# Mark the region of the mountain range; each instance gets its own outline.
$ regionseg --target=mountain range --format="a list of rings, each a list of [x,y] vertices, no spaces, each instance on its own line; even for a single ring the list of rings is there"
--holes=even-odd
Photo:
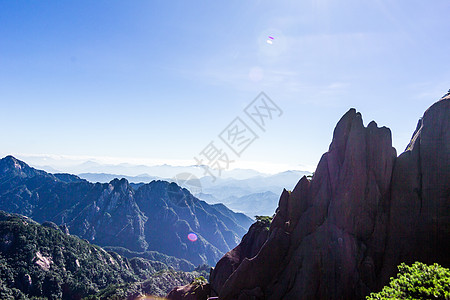
[[[124,163],[115,164],[102,162],[101,159],[91,158],[86,159],[65,157],[55,157],[48,155],[20,155],[20,160],[28,161],[30,165],[36,168],[44,170],[50,173],[61,173],[68,172],[74,174],[119,174],[126,175],[131,182],[133,177],[154,177],[160,179],[166,179],[173,178],[178,174],[187,173],[192,174],[198,178],[211,178],[205,174],[204,166],[200,165],[173,165],[169,164],[151,165]],[[244,179],[261,176],[262,177],[270,176],[269,174],[260,172],[252,169],[235,168],[233,169],[222,170],[220,178],[225,178]]]
[[[39,222],[51,221],[58,225],[65,225],[71,233],[98,245],[121,247],[137,252],[156,251],[190,261],[196,265],[207,263],[213,265],[227,251],[237,245],[251,223],[251,219],[242,214],[235,213],[222,205],[210,205],[196,198],[186,189],[182,188],[176,184],[160,180],[141,185],[135,190],[126,179],[115,179],[107,183],[92,183],[72,174],[52,174],[33,168],[10,155],[0,160],[0,210],[25,215]],[[189,234],[195,235],[195,240],[187,238]]]
[[[91,160],[86,161],[48,156],[22,156],[30,161],[32,166],[53,173],[59,173],[58,166],[75,174],[81,178],[93,182],[107,183],[116,178],[126,178],[134,188],[155,180],[162,180],[176,183],[181,186],[188,189],[194,196],[210,204],[223,203],[234,211],[243,213],[251,217],[258,215],[272,215],[278,203],[279,195],[284,188],[293,189],[299,178],[305,175],[312,175],[309,171],[290,170],[274,174],[268,174],[249,169],[241,169],[223,170],[221,176],[213,180],[212,176],[205,176],[203,168],[197,165],[185,166],[177,166],[168,164],[148,166],[125,163],[117,164],[106,164]],[[61,161],[67,161],[65,166]]]
[[[174,182],[187,189],[196,197],[210,204],[222,203],[234,211],[243,213],[251,217],[258,215],[272,215],[277,205],[279,198],[279,194],[285,188],[292,189],[300,178],[304,175],[310,175],[310,172],[290,170],[272,175],[257,173],[251,170],[235,170],[235,173],[231,173],[227,175],[237,174],[237,178],[228,177],[224,178],[218,178],[213,182],[209,176],[198,178],[189,173],[181,173],[170,179],[166,179],[148,175],[131,176],[105,173],[84,173],[78,174],[78,176],[91,182],[98,182],[105,183],[117,178],[126,178],[134,188],[139,188],[142,184],[155,180],[163,180]],[[249,177],[244,177],[244,173]]]

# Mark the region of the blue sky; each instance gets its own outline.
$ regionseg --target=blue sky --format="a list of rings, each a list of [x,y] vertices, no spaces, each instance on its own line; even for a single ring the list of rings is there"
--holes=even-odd
[[[399,154],[406,147],[420,115],[450,88],[450,42],[449,1],[337,1],[318,0],[310,1],[0,1],[0,154],[22,157],[29,155],[47,155],[66,158],[96,159],[111,162],[194,164],[194,158],[213,140],[236,161],[230,167],[250,167],[270,172],[285,169],[313,169],[330,144],[333,129],[340,117],[352,106],[361,112],[366,125],[372,120],[392,129],[394,146]],[[217,136],[238,115],[245,121],[243,110],[262,90],[284,111],[282,115],[269,123],[266,132],[257,132],[259,138],[245,150],[241,157],[234,157]],[[274,38],[272,44],[267,43],[268,35]]]

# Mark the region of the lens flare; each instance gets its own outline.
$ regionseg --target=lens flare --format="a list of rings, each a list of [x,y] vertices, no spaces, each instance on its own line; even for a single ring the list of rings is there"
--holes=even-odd
[[[264,71],[262,68],[258,67],[255,67],[251,68],[248,75],[251,81],[257,82],[262,80],[264,76]]]
[[[196,234],[194,233],[189,233],[187,237],[191,242],[195,242],[198,238]]]

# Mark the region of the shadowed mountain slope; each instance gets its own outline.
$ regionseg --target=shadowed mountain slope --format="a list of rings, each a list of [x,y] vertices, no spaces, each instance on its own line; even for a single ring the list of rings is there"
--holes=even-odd
[[[91,183],[69,174],[51,174],[29,167],[26,163],[9,156],[0,160],[0,209],[6,211],[28,216],[39,222],[52,221],[58,225],[66,224],[71,233],[98,245],[123,247],[133,251],[156,251],[188,260],[197,265],[205,263],[212,265],[227,251],[237,245],[251,223],[251,219],[241,214],[236,214],[225,207],[214,207],[194,197],[186,190],[173,183],[162,181],[155,181],[142,185],[135,191],[125,179],[115,179],[108,183]],[[187,237],[189,233],[195,233],[199,238],[195,241],[190,241]]]
[[[238,247],[229,252],[220,260],[211,274],[212,293],[220,295],[220,299],[361,299],[371,291],[378,291],[396,272],[396,266],[402,262],[410,263],[420,261],[429,264],[436,262],[446,267],[450,266],[450,145],[450,96],[447,95],[429,108],[421,119],[406,151],[397,157],[391,142],[391,131],[385,127],[379,128],[373,120],[364,128],[361,115],[352,108],[339,121],[334,131],[333,139],[328,152],[323,155],[311,180],[303,176],[292,192],[284,191],[281,195],[275,216],[267,233],[262,229],[252,228]],[[259,240],[261,236],[267,236],[263,243]],[[242,251],[253,247],[257,247],[251,251]]]

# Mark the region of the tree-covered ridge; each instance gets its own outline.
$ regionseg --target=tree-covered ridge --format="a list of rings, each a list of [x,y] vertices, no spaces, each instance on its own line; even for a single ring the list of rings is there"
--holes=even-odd
[[[115,252],[128,259],[135,258],[141,258],[152,261],[156,261],[161,262],[171,269],[176,270],[187,272],[193,271],[196,269],[195,265],[190,262],[186,260],[177,258],[173,256],[169,256],[156,251],[150,251],[140,252],[132,251],[126,248],[118,247],[107,246],[102,248],[109,252]]]
[[[417,262],[410,266],[403,263],[398,267],[399,271],[396,278],[391,278],[389,285],[384,287],[379,293],[372,293],[365,298],[368,300],[396,299],[429,299],[446,300],[450,299],[450,270],[439,265],[440,264],[427,265],[420,262]]]
[[[146,281],[111,285],[95,294],[87,297],[83,300],[119,300],[128,299],[132,300],[139,299],[149,299],[144,297],[151,295],[150,299],[167,299],[165,298],[155,298],[154,295],[165,296],[173,287],[186,284],[193,281],[199,273],[191,272],[185,272],[170,270],[166,269],[153,274]]]
[[[101,248],[77,237],[66,234],[61,230],[41,225],[28,218],[0,211],[0,299],[28,299],[32,298],[65,299],[78,299],[95,294],[104,289],[114,290],[118,287],[125,287],[138,286],[142,289],[125,290],[129,294],[144,294],[142,287],[161,296],[166,294],[173,286],[189,283],[198,273],[190,273],[167,271],[167,267],[164,263],[151,261],[141,258],[126,259],[114,252],[108,252]],[[160,274],[165,274],[163,280]]]

